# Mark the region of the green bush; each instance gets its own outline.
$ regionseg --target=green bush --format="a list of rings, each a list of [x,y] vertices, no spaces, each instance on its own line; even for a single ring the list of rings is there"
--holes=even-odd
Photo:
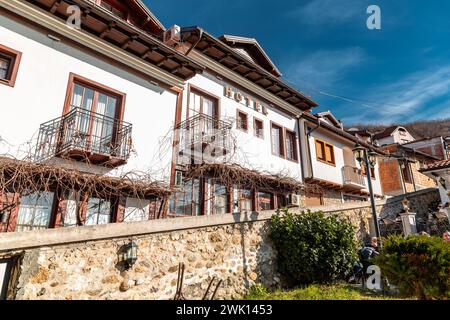
[[[342,220],[336,215],[325,216],[322,212],[304,212],[296,216],[286,210],[282,214],[272,217],[270,224],[270,237],[278,253],[277,259],[280,272],[292,280],[293,284],[328,283],[335,280],[343,278],[352,267],[356,258],[356,245],[354,228],[348,221]]]
[[[388,281],[399,288],[401,294],[418,297],[422,299],[450,298],[450,243],[446,242],[438,237],[430,237],[413,235],[406,238],[399,236],[391,236],[383,241],[383,246],[381,254],[375,258],[374,263],[379,266],[383,275],[387,277]]]

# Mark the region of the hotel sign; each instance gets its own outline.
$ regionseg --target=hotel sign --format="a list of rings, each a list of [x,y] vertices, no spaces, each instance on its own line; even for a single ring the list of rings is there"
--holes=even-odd
[[[248,95],[244,94],[239,91],[234,90],[230,87],[225,85],[224,90],[224,96],[225,96],[236,101],[241,104],[258,112],[267,116],[268,114],[268,108],[264,105],[258,100]]]

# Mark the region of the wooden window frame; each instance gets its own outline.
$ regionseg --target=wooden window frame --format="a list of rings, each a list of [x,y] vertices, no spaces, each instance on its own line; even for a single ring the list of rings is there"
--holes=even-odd
[[[284,138],[285,142],[285,155],[287,160],[297,163],[299,162],[298,148],[297,146],[298,142],[298,138],[296,132],[285,128]],[[287,139],[288,135],[292,135],[293,139],[294,154],[294,158],[292,159],[288,157],[287,150]]]
[[[220,184],[221,186],[225,187],[226,191],[225,197],[226,196],[225,214],[230,213],[231,211],[230,202],[231,204],[231,195],[230,188],[223,184],[220,180],[212,178],[210,181],[210,186],[209,184],[210,190],[210,214],[212,215],[216,215],[215,210],[215,199],[216,197],[215,192],[215,188],[216,184]]]
[[[191,92],[195,93],[201,96],[205,96],[216,101],[216,110],[215,119],[219,120],[220,118],[221,107],[220,102],[221,101],[219,96],[213,94],[205,90],[191,84],[189,84],[188,87],[187,97],[186,114],[186,119],[189,119],[190,115],[189,114],[191,101]],[[200,114],[204,114],[203,111],[203,101],[200,107]]]
[[[334,149],[334,145],[326,142],[320,139],[315,138],[315,142],[316,158],[317,161],[331,166],[336,166],[336,161]],[[323,150],[323,153],[324,159],[320,159],[317,152],[317,143],[321,144],[323,147],[322,152]],[[326,156],[326,148],[327,146],[332,148],[332,154],[331,152],[332,161],[328,161],[328,160]]]
[[[119,127],[121,127],[123,122],[125,108],[126,98],[126,94],[122,92],[97,82],[76,74],[74,73],[70,73],[67,87],[62,116],[64,116],[70,112],[71,102],[75,84],[81,85],[94,91],[94,97],[92,103],[93,106],[97,107],[98,97],[98,93],[106,94],[112,96],[117,99],[117,101],[114,119],[119,122]],[[93,123],[90,117],[89,122],[88,136],[89,144],[92,137]],[[91,113],[96,113],[96,110],[91,110]],[[116,141],[112,141],[112,145],[116,143]],[[117,136],[113,132],[113,137]]]
[[[253,124],[253,126],[254,136],[260,139],[264,140],[264,122],[263,120],[256,117],[254,117]],[[261,135],[258,135],[257,130],[256,122],[257,124],[257,122],[261,123],[262,126]]]
[[[18,51],[8,47],[0,44],[0,56],[4,56],[7,58],[11,59],[11,60],[8,71],[7,79],[0,79],[0,84],[6,85],[7,86],[14,87],[16,81],[20,63],[21,61],[22,53]]]
[[[376,180],[376,174],[375,169],[374,167],[370,167],[370,176],[372,180]],[[361,175],[365,177],[366,177],[366,173],[365,169],[366,167],[364,163],[362,164],[361,165]]]
[[[267,210],[274,210],[275,206],[275,196],[273,192],[271,192],[263,190],[256,190],[255,193],[255,203],[254,210],[257,211],[262,211],[259,207],[259,202],[260,200],[259,193],[265,193],[270,195],[270,208]]]
[[[249,125],[249,117],[248,113],[241,111],[243,110],[237,109],[236,114],[236,129],[246,133],[248,133]],[[241,115],[245,116],[246,121],[245,125],[246,124],[245,128],[243,128],[239,125],[240,123],[240,117]]]
[[[270,133],[271,143],[270,148],[271,146],[271,151],[272,155],[285,159],[286,159],[285,150],[285,142],[284,127],[272,121],[270,123]],[[273,145],[273,138],[272,131],[273,127],[276,127],[280,129],[280,153],[279,155],[275,153],[274,154]]]

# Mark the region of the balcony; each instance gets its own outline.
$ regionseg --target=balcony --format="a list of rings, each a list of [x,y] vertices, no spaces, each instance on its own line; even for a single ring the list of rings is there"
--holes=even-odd
[[[178,135],[178,142],[176,156],[176,163],[180,165],[193,164],[199,164],[209,162],[213,162],[221,157],[231,153],[234,147],[233,146],[231,135],[231,124],[214,118],[204,114],[199,114],[189,118],[178,125],[176,129],[176,135]]]
[[[342,168],[343,176],[344,186],[347,187],[354,189],[364,189],[366,186],[365,180],[363,175],[362,174],[361,169],[355,167],[349,166],[345,166]]]
[[[54,119],[40,125],[40,127],[35,154],[35,160],[41,162],[54,157],[69,158],[97,165],[102,165],[108,167],[115,167],[125,164],[130,155],[132,147],[132,125],[128,123],[96,113],[91,112],[80,108],[74,108],[67,114],[59,118]]]

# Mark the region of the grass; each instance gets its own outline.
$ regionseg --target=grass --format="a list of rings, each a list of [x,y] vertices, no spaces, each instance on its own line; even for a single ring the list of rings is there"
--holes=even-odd
[[[248,295],[243,298],[246,300],[395,300],[402,299],[394,296],[382,295],[383,294],[365,290],[364,291],[359,287],[348,284],[337,284],[335,285],[310,285],[306,287],[286,291],[278,290],[274,292],[269,292],[264,288],[260,286],[253,287],[250,291]]]

